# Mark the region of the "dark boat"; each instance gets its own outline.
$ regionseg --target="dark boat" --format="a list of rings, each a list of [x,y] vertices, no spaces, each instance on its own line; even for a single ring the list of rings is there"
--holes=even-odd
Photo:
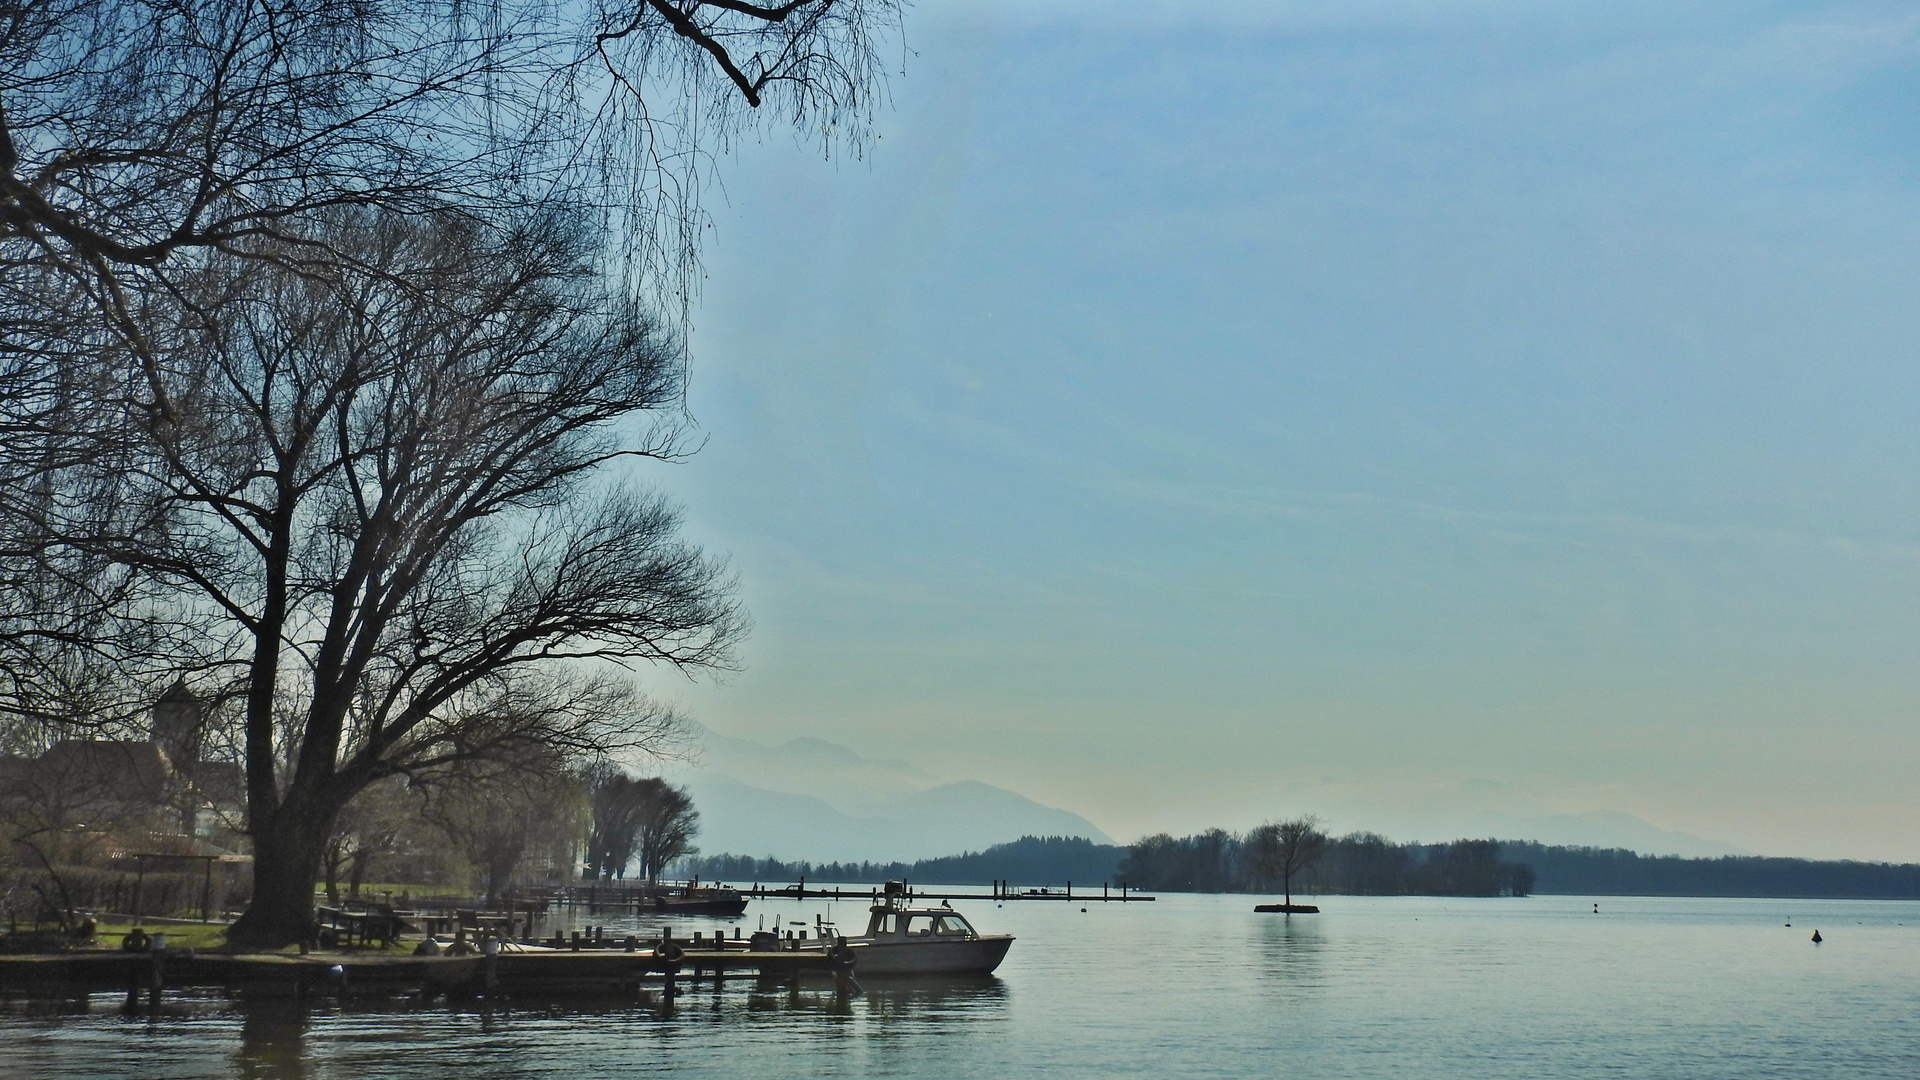
[[[690,886],[676,893],[656,892],[649,897],[652,907],[658,913],[676,915],[700,915],[722,917],[736,917],[744,913],[749,900],[736,890],[728,887]]]

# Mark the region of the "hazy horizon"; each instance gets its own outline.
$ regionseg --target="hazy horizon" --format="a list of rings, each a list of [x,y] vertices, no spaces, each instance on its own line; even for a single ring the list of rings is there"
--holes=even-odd
[[[722,162],[688,399],[707,443],[689,464],[661,473],[703,542],[732,557],[757,628],[727,683],[654,686],[721,731],[766,742],[806,735],[1014,790],[1127,838],[1318,812],[1343,832],[1438,815],[1621,815],[1765,854],[1920,861],[1915,645],[1920,642],[1919,341],[1920,12],[1883,3],[1709,5],[1385,2],[1344,5],[919,5],[869,159],[830,161],[777,137]]]

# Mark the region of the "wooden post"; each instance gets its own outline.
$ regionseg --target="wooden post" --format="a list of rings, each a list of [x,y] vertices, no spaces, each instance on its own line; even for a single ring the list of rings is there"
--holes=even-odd
[[[203,911],[203,922],[210,922],[210,899],[211,867],[213,860],[210,856],[203,861],[204,872],[202,905]]]
[[[660,943],[656,948],[656,954],[665,958],[664,969],[665,982],[663,994],[663,1005],[670,1007],[674,999],[679,994],[676,978],[679,966],[676,960],[667,958],[675,951],[672,946],[671,932],[670,928],[662,927]]]
[[[164,980],[164,967],[167,951],[163,948],[152,949],[149,973],[149,1008],[157,1011],[160,1001]]]
[[[144,873],[144,856],[136,854],[136,886],[134,891],[132,919],[135,927],[139,927],[142,923],[142,900]]]

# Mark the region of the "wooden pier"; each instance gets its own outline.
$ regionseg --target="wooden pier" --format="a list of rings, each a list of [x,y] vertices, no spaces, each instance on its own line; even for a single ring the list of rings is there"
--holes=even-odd
[[[1153,902],[1157,897],[1130,891],[1124,883],[1116,893],[1104,882],[1097,893],[1084,889],[1076,893],[1070,881],[1063,890],[1047,889],[1019,889],[1004,881],[996,881],[988,892],[932,892],[909,886],[898,896],[902,900],[976,900],[1002,902],[1021,900],[1088,902]],[[797,885],[781,887],[754,886],[741,890],[743,895],[756,899],[784,899],[869,900],[878,904],[882,899],[882,890],[878,885],[866,890],[815,887],[809,890],[802,878]]]
[[[679,943],[650,943],[648,948],[614,946],[453,956],[400,955],[365,952],[243,954],[186,950],[147,952],[96,951],[0,957],[0,993],[34,995],[53,990],[127,990],[130,1008],[144,997],[156,1004],[162,989],[218,987],[273,996],[346,996],[359,993],[523,997],[635,994],[646,983],[659,982],[669,999],[676,994],[678,981],[749,977],[762,980],[794,980],[803,975],[830,976],[843,991],[852,985],[854,958],[847,951],[759,951],[722,947],[689,948]]]

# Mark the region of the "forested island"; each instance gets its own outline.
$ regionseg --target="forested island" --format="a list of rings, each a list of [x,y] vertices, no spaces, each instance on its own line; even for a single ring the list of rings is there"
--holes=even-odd
[[[1295,892],[1355,895],[1615,895],[1899,899],[1920,899],[1920,865],[1747,856],[1700,858],[1645,855],[1622,849],[1552,846],[1530,841],[1468,840],[1444,844],[1397,843],[1376,834],[1356,833],[1332,839],[1324,858],[1295,883]],[[1000,879],[1020,886],[1121,884],[1149,892],[1271,892],[1273,887],[1253,872],[1243,837],[1219,830],[1177,838],[1162,833],[1127,846],[1097,844],[1081,838],[1031,836],[976,852],[910,862],[813,862],[721,855],[685,860],[679,870],[709,880],[776,882],[806,878],[820,882],[875,883],[898,878],[929,885],[984,885]]]

